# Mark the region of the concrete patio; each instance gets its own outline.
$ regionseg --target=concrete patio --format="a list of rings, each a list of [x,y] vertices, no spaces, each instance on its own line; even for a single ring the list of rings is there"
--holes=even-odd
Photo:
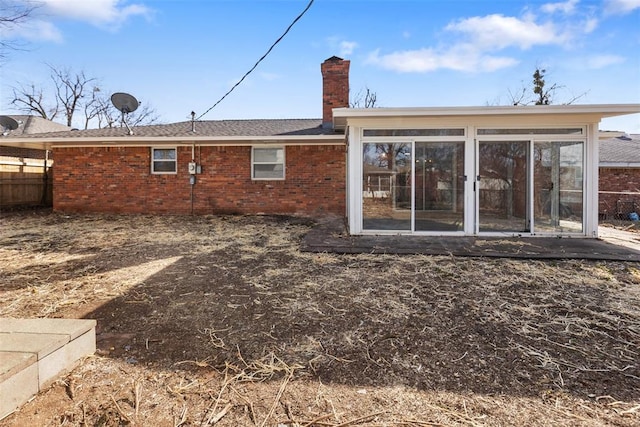
[[[96,346],[95,332],[96,320],[58,319],[24,319],[0,318],[0,420],[13,412],[39,392],[49,386],[62,374],[71,370],[82,358],[95,352]]]
[[[300,249],[309,252],[323,252],[353,254],[362,253],[393,254],[413,254],[526,259],[583,259],[617,261],[640,261],[640,235],[610,228],[600,227],[600,238],[517,237],[507,236],[496,237],[460,236],[372,235],[349,235],[341,218],[320,223],[306,235]]]

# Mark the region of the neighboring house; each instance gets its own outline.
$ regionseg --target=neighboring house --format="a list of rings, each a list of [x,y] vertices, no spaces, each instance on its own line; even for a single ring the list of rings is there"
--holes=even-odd
[[[13,208],[27,206],[42,205],[50,206],[52,202],[52,183],[50,171],[52,164],[51,152],[40,146],[33,148],[25,148],[17,144],[2,145],[5,140],[20,136],[41,134],[58,131],[69,131],[69,127],[39,117],[26,115],[9,115],[18,125],[17,130],[1,129],[3,135],[0,139],[0,209]]]
[[[71,212],[292,214],[316,217],[328,215],[346,216],[351,234],[400,234],[467,235],[485,234],[597,236],[597,214],[598,124],[601,118],[640,112],[640,105],[596,105],[349,109],[349,61],[332,56],[321,65],[323,84],[322,119],[198,121],[136,127],[131,136],[125,128],[115,128],[4,137],[4,144],[52,149],[56,160],[54,184],[54,210]]]
[[[48,167],[52,166],[51,153],[47,153],[47,150],[40,148],[24,148],[14,145],[3,145],[3,138],[0,136],[0,172],[41,172],[44,166],[45,159]],[[19,124],[17,129],[7,132],[7,136],[15,137],[22,135],[30,135],[61,131],[69,131],[69,127],[40,117],[29,115],[8,115],[12,118]]]
[[[628,135],[623,133],[609,132],[600,132],[600,148],[599,157],[600,161],[599,176],[599,213],[602,218],[628,219],[631,212],[640,213],[640,135]]]
[[[41,134],[46,133],[71,130],[71,128],[63,124],[57,123],[47,119],[38,116],[28,115],[8,115],[12,118],[17,121],[19,125],[17,129],[11,131],[11,136]]]

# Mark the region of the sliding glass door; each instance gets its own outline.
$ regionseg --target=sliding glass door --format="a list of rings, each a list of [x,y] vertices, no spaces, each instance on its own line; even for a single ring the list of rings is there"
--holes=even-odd
[[[529,150],[529,141],[500,141],[498,142],[479,142],[478,147],[478,181],[476,182],[478,190],[478,226],[479,232],[513,232],[518,233],[530,231],[528,194],[529,182],[528,164]]]
[[[362,202],[363,230],[398,231],[412,231],[412,143],[364,143],[363,148],[363,183]]]
[[[364,143],[363,148],[363,176],[362,209],[364,230],[433,232],[450,232],[463,231],[464,207],[464,173],[465,159],[463,142],[414,142],[412,143]]]
[[[583,232],[583,142],[534,142],[534,220],[536,232]]]
[[[463,231],[464,207],[464,142],[415,142],[415,231]]]
[[[567,233],[583,233],[583,179],[584,141],[535,141],[482,141],[477,144],[477,206],[478,232],[549,234],[560,232]]]

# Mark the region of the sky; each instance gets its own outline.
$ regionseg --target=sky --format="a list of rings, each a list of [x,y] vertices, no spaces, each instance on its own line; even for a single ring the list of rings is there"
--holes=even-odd
[[[266,118],[320,118],[322,113],[320,63],[334,55],[351,60],[350,83],[352,100],[368,88],[377,95],[377,107],[417,107],[510,105],[513,95],[530,86],[535,68],[546,69],[546,83],[559,85],[552,103],[600,104],[640,104],[640,0],[491,0],[317,0],[262,62],[226,99],[205,115],[202,120]],[[41,5],[21,27],[0,31],[1,38],[18,42],[22,49],[8,52],[8,57],[0,65],[0,114],[16,114],[11,107],[12,88],[20,85],[50,86],[50,65],[96,78],[101,91],[130,93],[147,106],[155,109],[162,123],[189,120],[191,110],[199,116],[210,108],[251,68],[310,2],[301,0],[39,0]],[[640,114],[602,120],[601,129],[640,133]]]

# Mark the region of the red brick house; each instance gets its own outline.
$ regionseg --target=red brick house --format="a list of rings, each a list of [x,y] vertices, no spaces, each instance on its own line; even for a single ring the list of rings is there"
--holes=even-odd
[[[116,128],[4,137],[4,142],[19,146],[37,146],[52,150],[55,158],[54,210],[74,212],[291,214],[317,217],[328,215],[346,216],[352,234],[476,235],[480,234],[597,236],[598,124],[601,118],[640,112],[640,105],[600,105],[349,109],[349,61],[332,56],[321,65],[323,82],[322,119],[198,121],[136,127],[131,135],[125,128]]]
[[[55,159],[54,192],[54,210],[70,212],[171,213],[249,213],[276,213],[312,216],[345,215],[346,148],[344,132],[332,129],[332,108],[348,106],[348,78],[349,62],[333,56],[322,64],[324,117],[320,119],[196,121],[136,127],[131,135],[123,128],[111,128],[47,133],[39,136],[11,135],[2,142],[27,147],[45,147],[52,150]]]
[[[623,219],[627,219],[632,212],[640,213],[640,135],[630,135],[612,132],[601,132],[600,137],[600,148],[599,157],[600,161],[599,178],[599,212],[601,217]]]

